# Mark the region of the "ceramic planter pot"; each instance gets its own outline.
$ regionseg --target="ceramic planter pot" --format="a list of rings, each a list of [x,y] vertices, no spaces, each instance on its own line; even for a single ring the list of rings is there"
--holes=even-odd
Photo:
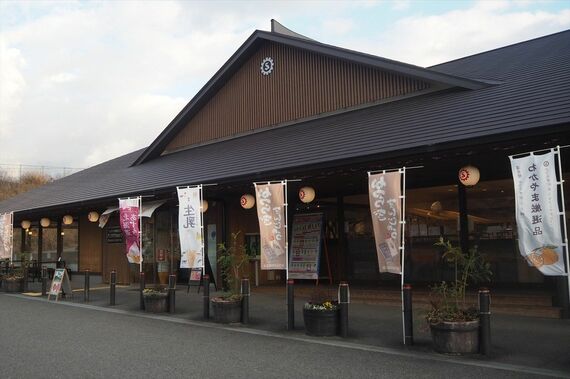
[[[474,321],[460,322],[443,322],[436,324],[430,324],[432,338],[435,351],[440,353],[455,354],[463,354],[478,353],[479,349],[479,320]]]
[[[3,280],[2,282],[2,286],[5,292],[14,293],[23,292],[24,290],[24,282],[23,278],[18,280]]]
[[[167,293],[162,294],[143,295],[145,310],[146,312],[155,313],[160,313],[167,312],[168,302],[168,297]]]
[[[303,309],[303,315],[306,334],[312,336],[333,336],[337,335],[339,326],[339,309],[329,310],[323,310]]]
[[[241,299],[235,300],[225,300],[221,298],[212,298],[211,301],[213,313],[213,318],[215,322],[222,323],[237,323],[241,322],[241,317],[242,303]]]

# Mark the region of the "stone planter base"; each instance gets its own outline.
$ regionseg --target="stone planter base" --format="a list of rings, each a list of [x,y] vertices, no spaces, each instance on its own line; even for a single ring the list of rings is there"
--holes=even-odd
[[[12,293],[24,292],[24,281],[23,279],[21,280],[3,280],[2,283],[2,288],[3,288],[5,292]]]
[[[143,294],[144,301],[145,311],[152,313],[160,313],[167,312],[168,302],[168,298],[167,294],[160,294],[162,295],[144,296]]]
[[[241,322],[241,317],[242,303],[241,299],[239,300],[224,300],[220,298],[212,298],[211,301],[213,313],[213,321],[220,323],[237,323]]]
[[[444,322],[437,324],[431,324],[430,326],[434,348],[436,352],[451,354],[462,354],[479,353],[479,320],[474,321],[462,322]]]
[[[339,326],[339,310],[328,310],[324,311],[320,310],[303,309],[303,315],[305,327],[305,334],[312,336],[333,336],[337,335]]]

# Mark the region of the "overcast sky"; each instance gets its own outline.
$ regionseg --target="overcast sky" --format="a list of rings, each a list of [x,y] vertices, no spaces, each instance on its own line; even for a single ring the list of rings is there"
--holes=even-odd
[[[146,146],[151,142],[255,29],[269,30],[272,17],[291,29],[319,41],[422,66],[426,66],[564,30],[570,28],[570,3],[563,1],[453,1],[277,2],[267,1],[245,2],[136,1],[66,2],[0,0],[0,164],[21,164],[88,167]]]

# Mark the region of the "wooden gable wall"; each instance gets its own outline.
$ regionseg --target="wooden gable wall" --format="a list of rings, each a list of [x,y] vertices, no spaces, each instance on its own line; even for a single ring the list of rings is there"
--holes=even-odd
[[[266,42],[228,81],[169,144],[165,150],[166,153],[188,146],[251,131],[255,129],[293,121],[324,113],[375,102],[388,98],[407,94],[429,88],[429,83],[411,78],[293,48],[273,42]],[[261,61],[266,57],[271,57],[275,64],[273,72],[266,76],[261,74],[260,69]]]

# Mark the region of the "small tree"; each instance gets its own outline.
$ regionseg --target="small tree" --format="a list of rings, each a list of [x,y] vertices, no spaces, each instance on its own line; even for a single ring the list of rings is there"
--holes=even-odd
[[[244,273],[244,264],[248,261],[246,251],[245,245],[238,242],[238,238],[241,232],[231,233],[231,242],[230,247],[226,247],[225,243],[218,244],[218,257],[217,261],[220,268],[222,280],[222,290],[228,293],[222,297],[226,298],[231,298],[240,297],[240,279]]]
[[[443,281],[439,284],[432,286],[432,292],[436,298],[431,300],[432,309],[428,313],[426,317],[427,321],[431,323],[438,323],[444,321],[468,321],[477,319],[477,310],[472,307],[468,307],[466,303],[466,290],[469,284],[490,280],[492,273],[490,269],[490,264],[484,260],[483,256],[478,251],[477,246],[470,248],[468,252],[464,253],[460,247],[453,246],[450,241],[445,241],[442,237],[434,246],[443,247],[443,260],[454,265],[454,272],[455,276],[454,281],[450,283]]]

